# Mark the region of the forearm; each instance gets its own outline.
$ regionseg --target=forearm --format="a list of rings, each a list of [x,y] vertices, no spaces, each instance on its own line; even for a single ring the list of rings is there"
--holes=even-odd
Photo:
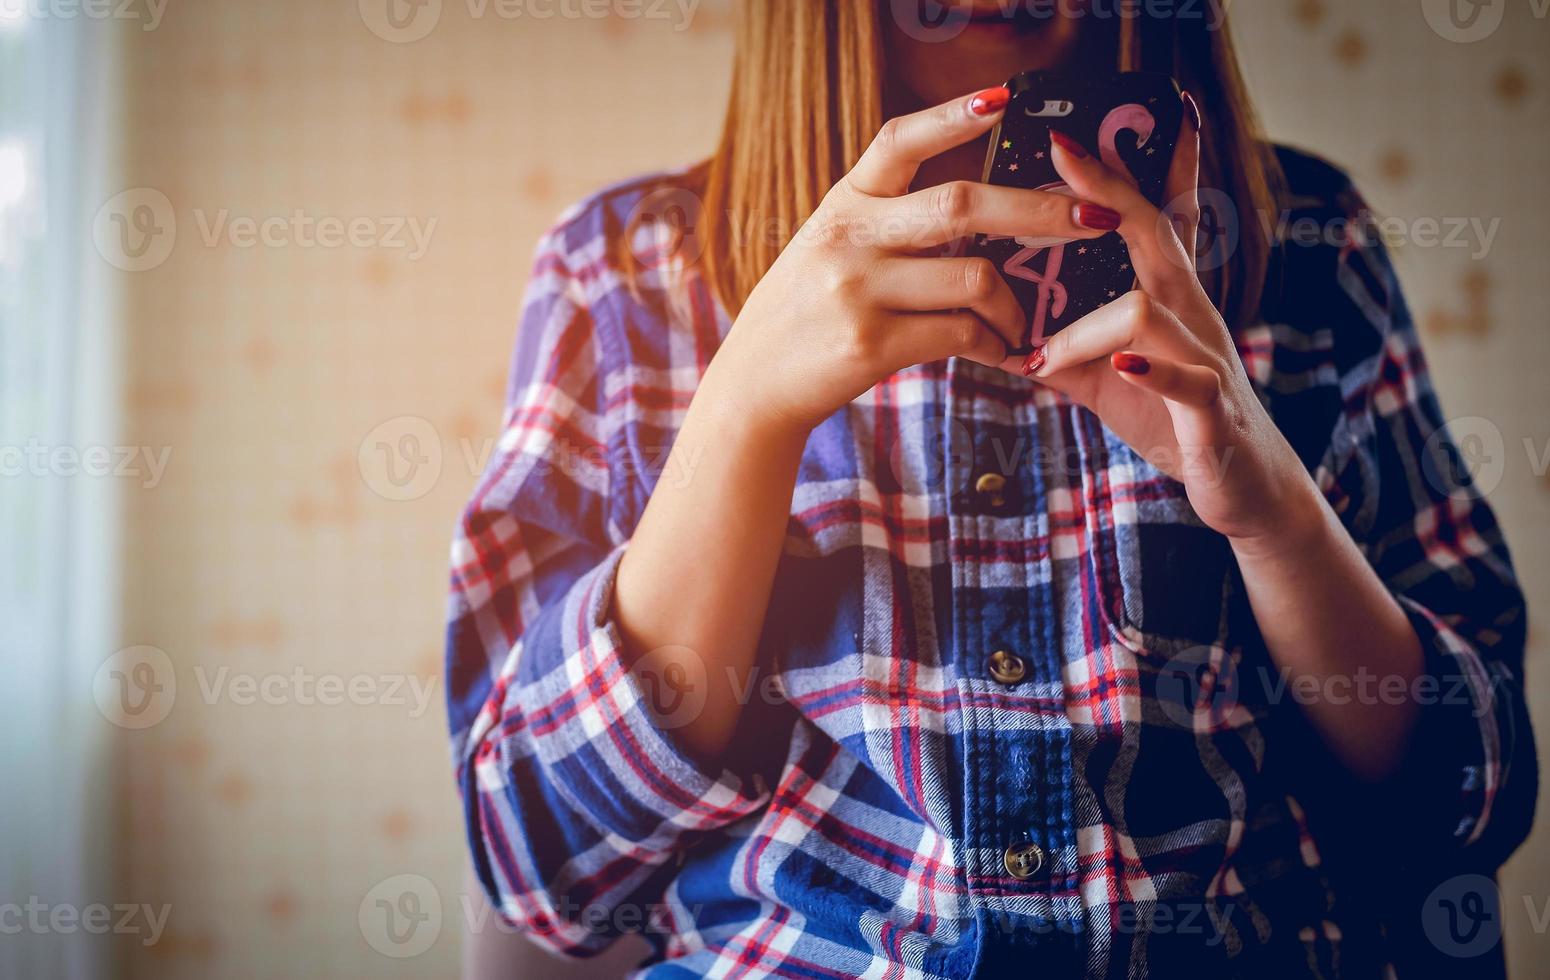
[[[708,685],[703,709],[675,729],[688,751],[706,764],[718,761],[727,749],[742,708],[736,692],[747,690],[788,520],[792,493],[807,433],[787,427],[761,426],[739,405],[735,381],[712,366],[686,414],[669,459],[622,560],[615,588],[615,612],[632,663],[649,653],[653,669],[668,670],[680,664],[683,676]]]
[[[1232,540],[1251,606],[1275,667],[1284,675],[1287,691],[1308,690],[1312,695],[1296,697],[1303,712],[1334,754],[1358,777],[1376,782],[1394,773],[1402,760],[1419,711],[1415,697],[1392,695],[1395,691],[1412,692],[1425,664],[1419,640],[1404,611],[1311,483],[1285,533],[1259,540]]]

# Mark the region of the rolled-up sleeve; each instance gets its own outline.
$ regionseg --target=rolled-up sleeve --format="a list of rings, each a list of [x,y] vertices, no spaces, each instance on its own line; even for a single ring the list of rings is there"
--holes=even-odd
[[[1473,850],[1489,867],[1501,862],[1527,835],[1537,792],[1537,766],[1523,689],[1526,608],[1500,527],[1471,470],[1483,464],[1473,428],[1485,420],[1447,426],[1436,398],[1417,334],[1386,252],[1377,242],[1344,251],[1336,267],[1342,288],[1365,320],[1342,377],[1343,412],[1318,477],[1322,489],[1414,625],[1426,657],[1425,673],[1411,693],[1423,707],[1404,771],[1389,789],[1407,808],[1407,831],[1429,844]]]
[[[648,695],[654,693],[629,666],[612,612],[614,580],[632,529],[620,526],[611,507],[627,475],[613,450],[630,413],[605,406],[601,330],[589,314],[580,279],[561,249],[563,236],[556,231],[541,243],[524,310],[501,435],[454,537],[447,646],[448,698],[454,757],[475,871],[502,915],[548,947],[574,956],[598,952],[619,936],[618,922],[642,921],[639,912],[657,901],[671,862],[695,834],[725,826],[760,808],[764,793],[730,772],[706,769],[683,752]],[[628,903],[632,916],[612,914]]]

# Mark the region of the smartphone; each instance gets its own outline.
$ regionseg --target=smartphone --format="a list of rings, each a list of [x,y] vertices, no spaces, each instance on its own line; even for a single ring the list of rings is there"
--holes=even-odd
[[[1075,139],[1114,170],[1129,176],[1147,199],[1160,206],[1184,114],[1180,88],[1170,75],[1132,71],[1103,76],[1025,72],[1006,83],[1012,94],[1002,120],[992,132],[983,179],[993,184],[1070,194],[1051,161],[1051,128]],[[1008,354],[1028,354],[1045,338],[1134,288],[1135,278],[1128,251],[1118,232],[1094,240],[976,235],[968,251],[992,259],[1024,309],[1028,321],[1021,345]]]

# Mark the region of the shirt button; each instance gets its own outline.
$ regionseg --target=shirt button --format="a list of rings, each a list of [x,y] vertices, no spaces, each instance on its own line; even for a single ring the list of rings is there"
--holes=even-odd
[[[1004,490],[1007,482],[1005,477],[998,473],[988,472],[980,475],[977,479],[975,485],[976,492],[986,499],[992,507],[1002,507],[1005,503]]]
[[[1023,881],[1039,873],[1045,862],[1045,854],[1038,845],[1029,840],[1015,841],[1006,848],[1003,858],[1005,868],[1013,877]]]
[[[1006,650],[997,650],[988,657],[989,672],[994,679],[1001,684],[1010,685],[1018,684],[1027,676],[1027,663],[1020,657]]]

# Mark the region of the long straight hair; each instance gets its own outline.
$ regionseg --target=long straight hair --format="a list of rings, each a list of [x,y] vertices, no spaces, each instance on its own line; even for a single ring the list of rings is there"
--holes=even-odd
[[[698,271],[733,318],[798,227],[812,214],[827,191],[853,166],[882,124],[885,71],[878,0],[741,0],[730,98],[719,143],[712,156],[687,174],[702,202]],[[1201,187],[1219,189],[1234,203],[1241,232],[1230,256],[1202,272],[1203,285],[1230,326],[1243,326],[1256,320],[1270,257],[1270,243],[1260,232],[1259,216],[1277,213],[1283,181],[1272,149],[1261,134],[1226,27],[1225,12],[1212,0],[1213,17],[1152,17],[1137,0],[1127,0],[1120,17],[1094,18],[1083,27],[1104,32],[1100,38],[1084,33],[1083,50],[1111,50],[1117,69],[1169,71],[1200,105],[1207,120],[1202,138]]]

